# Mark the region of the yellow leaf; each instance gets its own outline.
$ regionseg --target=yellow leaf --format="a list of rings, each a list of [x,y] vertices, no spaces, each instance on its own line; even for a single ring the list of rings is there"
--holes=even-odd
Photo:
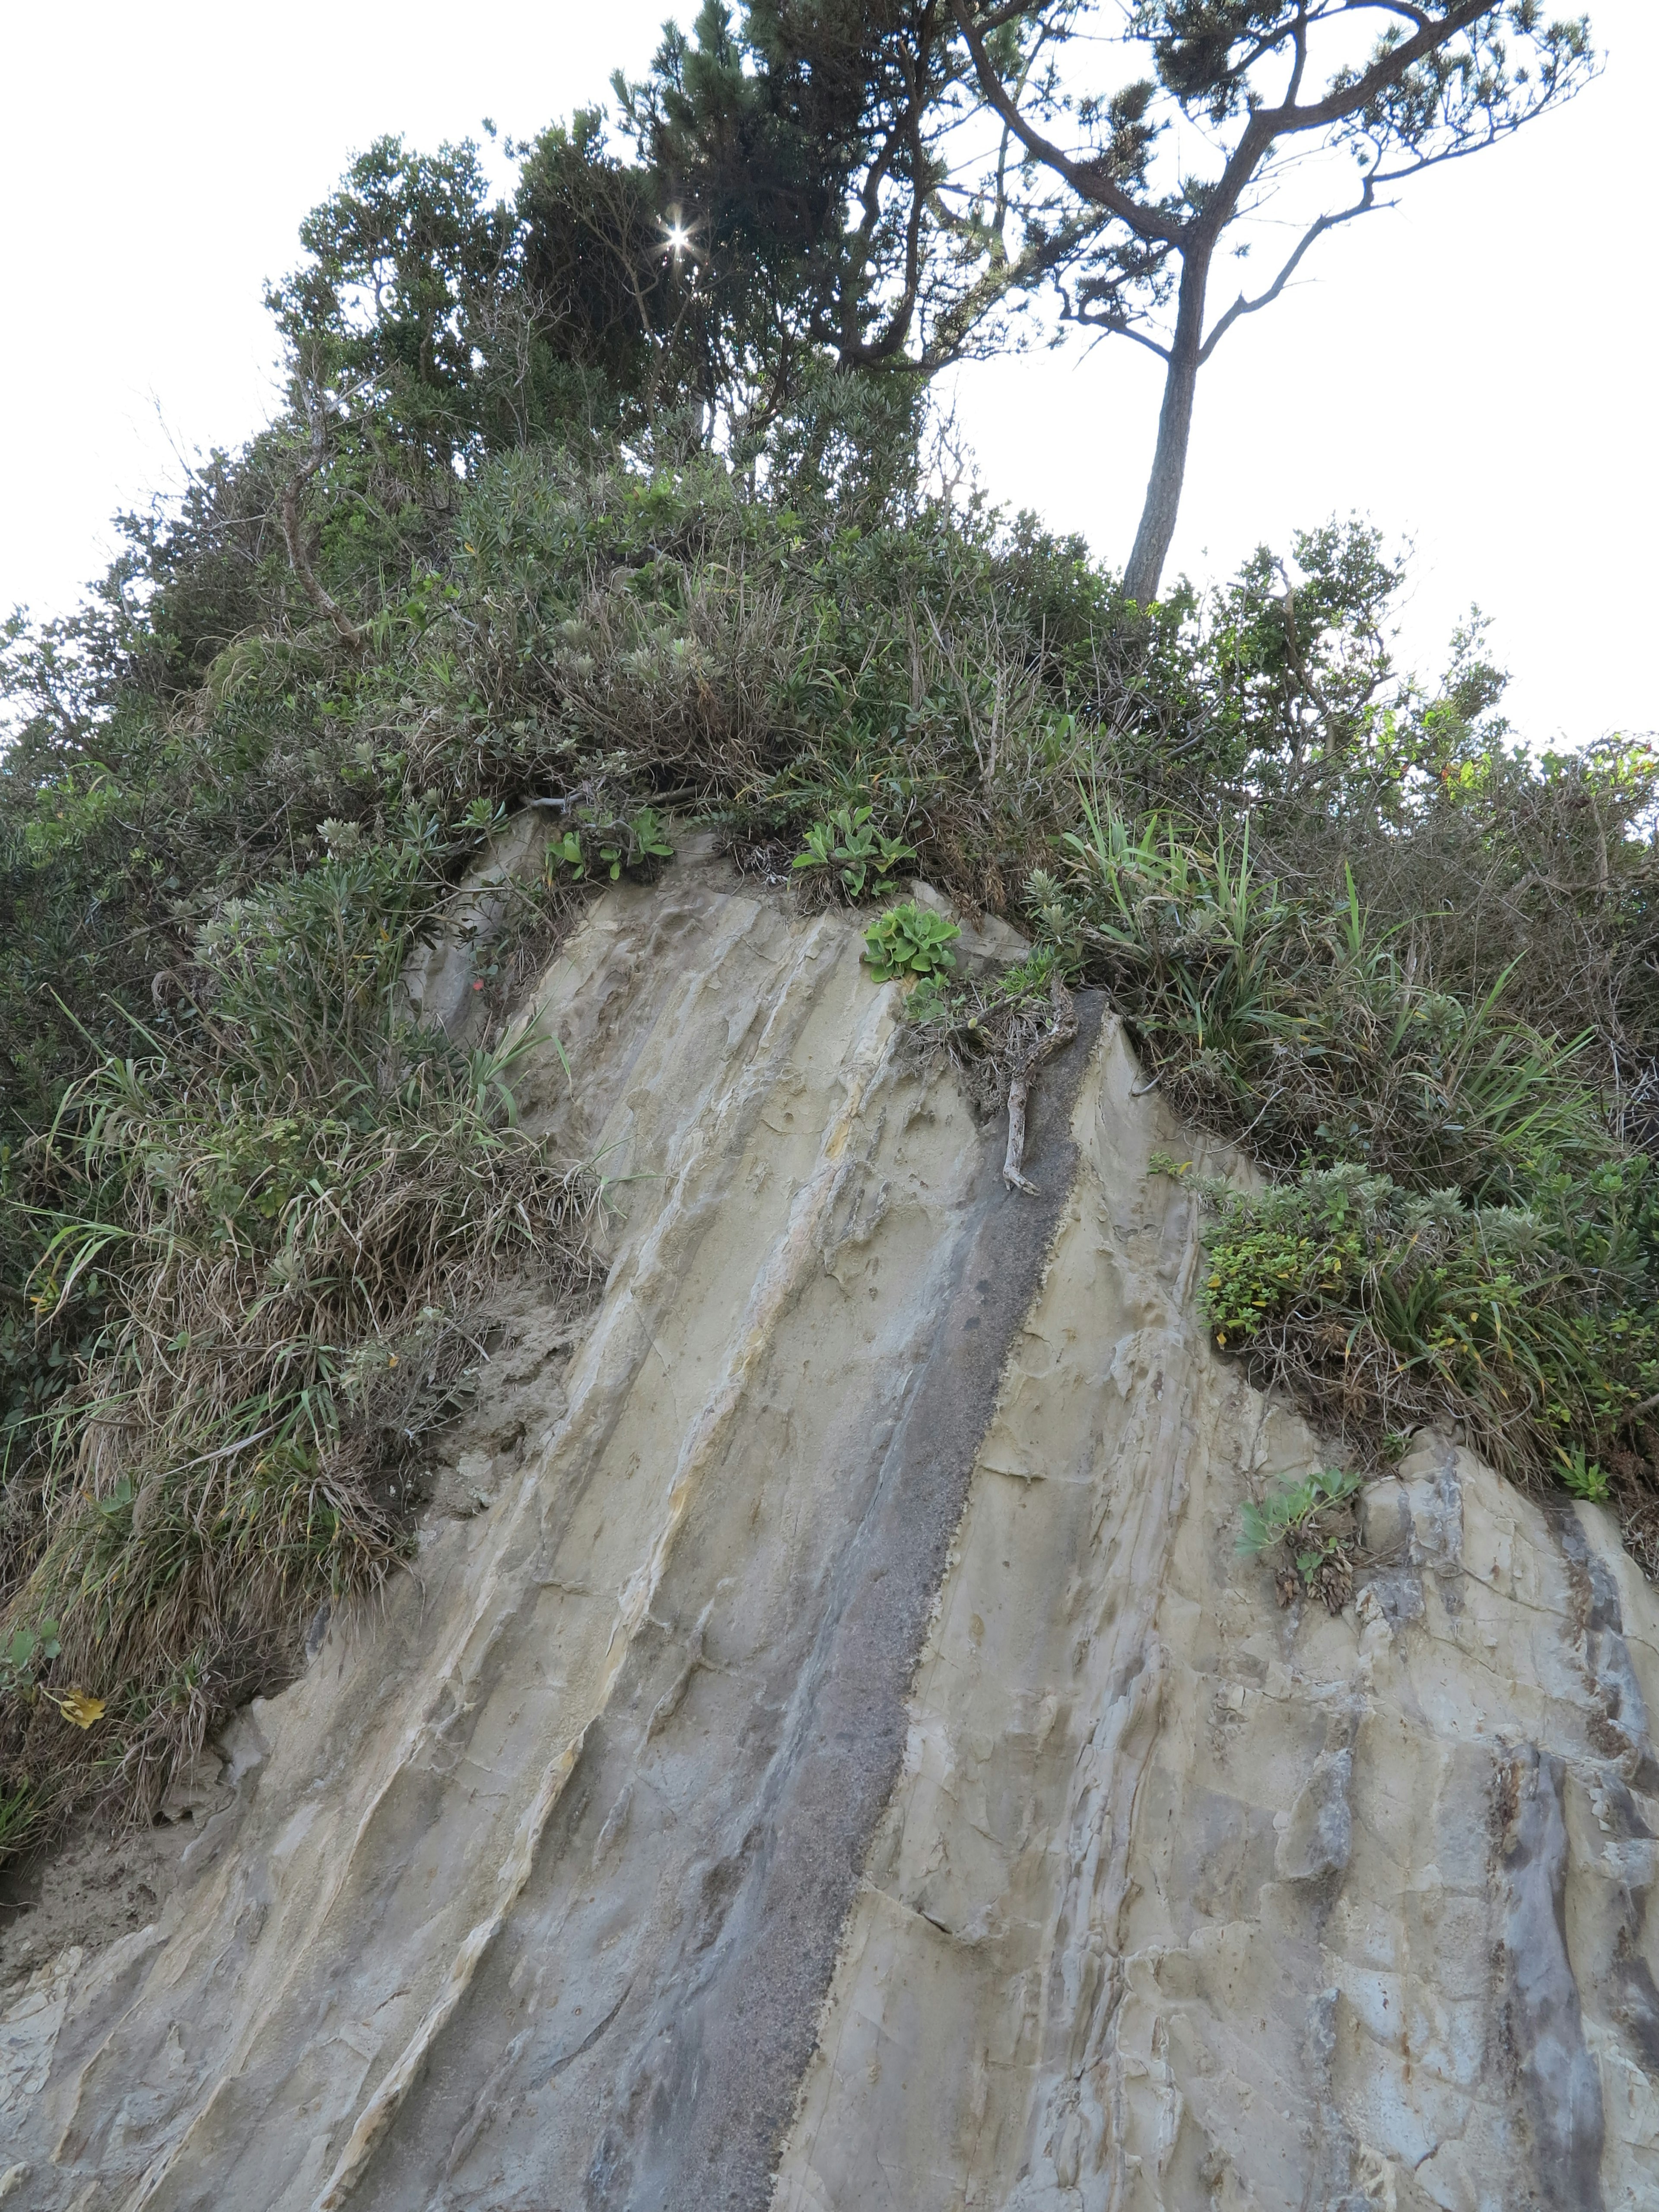
[[[72,1686],[64,1693],[52,1695],[52,1700],[64,1717],[82,1729],[89,1729],[103,1714],[106,1709],[105,1701],[94,1697],[78,1687]]]

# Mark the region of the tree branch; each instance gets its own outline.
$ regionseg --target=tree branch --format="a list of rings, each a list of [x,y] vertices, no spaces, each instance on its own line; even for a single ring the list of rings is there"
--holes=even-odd
[[[1360,200],[1338,213],[1322,215],[1308,229],[1266,292],[1254,299],[1247,299],[1243,293],[1220,319],[1200,349],[1200,366],[1207,362],[1225,331],[1242,317],[1255,313],[1278,299],[1299,264],[1318,238],[1327,231],[1376,209],[1378,204],[1375,198],[1376,174],[1367,175]]]
[[[1091,314],[1085,306],[1073,308],[1062,292],[1062,320],[1070,320],[1079,326],[1123,336],[1142,345],[1167,364],[1170,358],[1170,349],[1148,333],[1138,328],[1126,318],[1099,313]]]
[[[309,410],[311,420],[311,452],[284,487],[280,507],[281,524],[291,566],[316,611],[331,623],[344,643],[353,651],[361,651],[367,641],[316,576],[306,550],[299,503],[301,489],[319,472],[326,457],[325,421],[322,406],[313,399]]]
[[[1143,206],[1105,174],[1098,162],[1078,162],[1029,123],[1008,93],[963,0],[952,0],[953,11],[966,41],[983,96],[1032,156],[1065,179],[1081,197],[1106,208],[1143,239],[1178,246],[1188,228],[1174,218]]]
[[[1399,81],[1416,62],[1426,58],[1459,32],[1468,29],[1482,17],[1498,12],[1496,0],[1456,0],[1445,15],[1428,21],[1414,37],[1393,48],[1340,90],[1304,107],[1290,103],[1278,108],[1257,110],[1244,137],[1259,129],[1267,140],[1321,128],[1359,112],[1380,94]]]

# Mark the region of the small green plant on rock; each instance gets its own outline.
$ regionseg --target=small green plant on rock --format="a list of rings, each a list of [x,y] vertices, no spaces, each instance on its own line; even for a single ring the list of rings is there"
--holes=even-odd
[[[884,911],[872,922],[866,933],[866,950],[864,957],[878,982],[906,976],[927,977],[955,965],[955,955],[947,948],[961,933],[957,924],[908,901]]]
[[[605,878],[615,883],[626,872],[652,879],[674,852],[665,820],[647,805],[627,817],[604,814],[588,806],[578,809],[570,825],[549,842],[546,851],[546,878],[550,884],[562,879],[576,882]]]
[[[795,871],[835,869],[848,897],[854,902],[864,896],[867,887],[878,896],[889,888],[893,872],[903,861],[915,859],[915,848],[897,837],[890,836],[871,825],[872,807],[841,807],[806,832],[804,850],[792,862]]]
[[[1607,1502],[1610,1488],[1609,1477],[1598,1463],[1587,1460],[1583,1445],[1576,1444],[1570,1450],[1559,1449],[1557,1455],[1560,1464],[1559,1479],[1564,1487],[1575,1497],[1588,1502],[1601,1504]]]
[[[1274,1568],[1279,1605],[1285,1607],[1300,1595],[1317,1595],[1333,1614],[1339,1613],[1352,1595],[1352,1529],[1348,1510],[1362,1484],[1358,1472],[1327,1469],[1295,1480],[1283,1477],[1260,1504],[1249,1501],[1243,1507],[1237,1552],[1243,1558],[1279,1553]]]

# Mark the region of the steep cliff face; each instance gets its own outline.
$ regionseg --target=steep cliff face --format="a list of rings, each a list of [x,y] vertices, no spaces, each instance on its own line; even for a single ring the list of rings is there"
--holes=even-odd
[[[1266,1569],[1233,1555],[1239,1503],[1266,1475],[1318,1462],[1316,1442],[1212,1353],[1191,1301],[1199,1227],[1186,1194],[1146,1169],[1158,1146],[1191,1155],[1097,1000],[1040,1086],[1028,1163],[1040,1200],[1002,1188],[1000,1132],[976,1125],[946,1071],[918,1066],[844,916],[802,921],[708,862],[600,900],[534,994],[575,1076],[543,1049],[525,1096],[542,1125],[617,1181],[613,1266],[601,1304],[580,1320],[524,1298],[426,1519],[418,1570],[372,1619],[323,1624],[301,1680],[232,1729],[222,1777],[199,1778],[197,1836],[160,1919],[100,1948],[69,1947],[0,1991],[0,2199],[36,2208],[578,2212],[578,2208],[965,2209],[1619,2206],[1659,2200],[1659,2000],[1647,1914],[1659,1801],[1647,1701],[1659,1692],[1659,1608],[1595,1509],[1533,1505],[1456,1447],[1428,1437],[1366,1501],[1367,1567],[1342,1617],[1279,1613]],[[428,980],[460,1006],[453,957]]]

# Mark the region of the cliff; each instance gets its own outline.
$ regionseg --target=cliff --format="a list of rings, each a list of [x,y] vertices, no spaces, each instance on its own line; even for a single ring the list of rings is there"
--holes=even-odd
[[[1365,1558],[1345,1613],[1277,1609],[1268,1570],[1234,1554],[1239,1505],[1272,1474],[1322,1463],[1317,1440],[1216,1355],[1190,1297],[1200,1250],[1193,1198],[1147,1165],[1158,1148],[1205,1159],[1137,1072],[1099,996],[1038,1085],[1027,1164],[1038,1200],[1004,1188],[1000,1131],[977,1124],[947,1068],[919,1059],[843,914],[805,920],[708,858],[601,897],[532,994],[574,1072],[541,1047],[519,1092],[527,1118],[613,1180],[612,1262],[602,1301],[580,1316],[523,1295],[434,1486],[415,1569],[372,1616],[318,1620],[302,1677],[239,1719],[198,1786],[179,1877],[153,1924],[57,1952],[0,1991],[0,2200],[49,2212],[415,2212],[749,2208],[798,2212],[1624,2207],[1659,2196],[1659,1940],[1647,1924],[1659,1789],[1647,1704],[1659,1691],[1659,1607],[1599,1508],[1526,1499],[1466,1451],[1427,1432],[1364,1502]],[[461,948],[416,979],[453,1018],[465,1003]]]

